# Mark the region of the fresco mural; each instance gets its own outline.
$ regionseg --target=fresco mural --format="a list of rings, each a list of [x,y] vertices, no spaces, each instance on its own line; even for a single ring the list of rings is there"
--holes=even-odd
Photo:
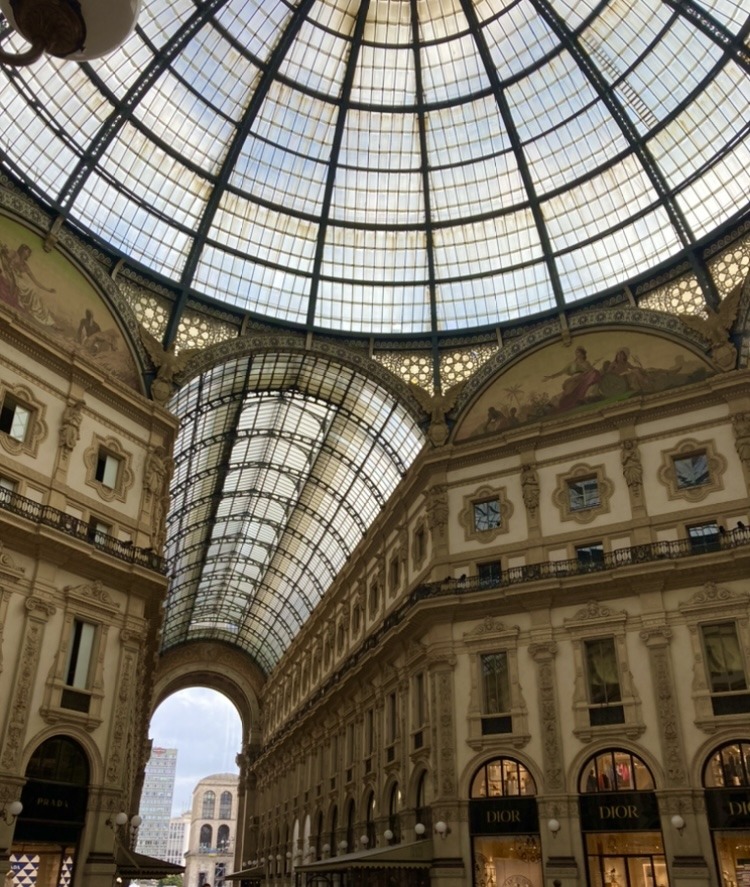
[[[42,239],[26,228],[6,218],[0,217],[0,300],[35,322],[47,332],[78,348],[106,372],[135,388],[139,388],[139,377],[136,364],[127,342],[108,307],[85,277],[58,251],[44,252]]]
[[[706,378],[717,371],[710,363],[676,342],[645,333],[624,330],[600,332],[577,335],[569,347],[559,342],[541,349],[508,368],[480,396],[457,429],[456,440],[503,431],[526,423],[537,422],[574,410],[591,409],[637,396],[666,390]]]

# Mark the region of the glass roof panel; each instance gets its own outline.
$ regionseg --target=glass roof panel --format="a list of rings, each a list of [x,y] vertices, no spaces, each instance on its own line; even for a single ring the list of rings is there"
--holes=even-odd
[[[456,0],[407,2],[343,0],[154,0],[144,6],[136,32],[111,57],[80,66],[45,60],[27,69],[0,69],[0,165],[52,210],[133,266],[197,300],[205,296],[262,319],[363,336],[464,334],[466,324],[504,324],[590,296],[639,282],[649,257],[656,266],[696,260],[698,240],[748,212],[750,165],[743,162],[745,129],[750,115],[750,86],[744,39],[748,10],[736,0],[706,0],[688,4],[604,3],[587,0]],[[635,222],[650,200],[662,206],[667,231],[647,232],[646,243],[614,254],[604,267],[562,268],[560,253],[575,247],[576,263],[596,262],[599,247],[583,246],[597,222],[613,243],[643,228]],[[493,248],[480,232],[491,217],[501,242]],[[564,287],[580,278],[591,282],[582,289]],[[533,253],[540,243],[550,252],[542,260]],[[587,210],[582,203],[590,192],[596,205]],[[21,46],[18,37],[5,35],[5,44]],[[481,268],[468,270],[475,251]]]
[[[164,635],[166,647],[191,638],[232,636],[232,642],[246,650],[266,670],[273,667],[386,502],[422,445],[423,437],[416,424],[395,397],[364,376],[329,360],[307,355],[270,354],[236,360],[192,380],[175,395],[169,406],[182,420],[176,451],[167,547],[173,579],[170,589]]]

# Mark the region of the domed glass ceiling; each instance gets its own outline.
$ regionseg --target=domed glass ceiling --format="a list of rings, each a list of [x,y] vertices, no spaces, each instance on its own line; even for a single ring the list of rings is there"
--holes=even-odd
[[[376,335],[433,334],[491,325],[566,306],[642,275],[669,259],[697,263],[694,244],[747,211],[750,103],[747,3],[742,0],[659,2],[655,0],[299,0],[145,0],[137,31],[112,57],[81,66],[50,61],[22,70],[2,69],[0,133],[4,168],[57,212],[134,265],[172,283],[182,297],[208,296],[252,314],[315,329]],[[4,34],[3,45],[24,46],[16,37]]]

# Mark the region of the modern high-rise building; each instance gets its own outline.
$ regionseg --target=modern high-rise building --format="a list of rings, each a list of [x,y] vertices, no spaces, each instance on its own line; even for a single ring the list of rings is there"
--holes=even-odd
[[[146,767],[139,811],[142,821],[139,829],[136,847],[137,851],[164,860],[168,859],[168,846],[178,750],[157,747],[152,749],[150,757]]]
[[[180,816],[171,818],[169,822],[169,827],[167,844],[166,859],[169,862],[178,865],[184,865],[184,858],[189,846],[191,815],[191,811],[185,811]]]

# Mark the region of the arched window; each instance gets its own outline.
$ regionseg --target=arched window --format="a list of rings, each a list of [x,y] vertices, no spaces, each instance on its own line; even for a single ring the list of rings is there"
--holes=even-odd
[[[654,782],[651,772],[642,760],[629,752],[615,749],[609,749],[588,760],[581,773],[579,789],[580,793],[624,791],[645,791],[654,789]]]
[[[221,825],[218,829],[217,834],[217,849],[221,852],[227,852],[229,849],[229,843],[230,833],[229,826],[225,825]]]
[[[347,806],[346,827],[346,840],[347,848],[345,852],[351,852],[356,849],[355,838],[355,832],[354,828],[355,824],[355,804],[353,799],[349,799]]]
[[[75,740],[62,736],[58,736],[45,741],[35,750],[30,759],[26,771],[26,778],[84,786],[89,784],[89,766],[84,750]]]
[[[334,806],[331,813],[331,826],[329,840],[329,851],[332,856],[337,854],[337,844],[338,814],[337,807]]]
[[[205,824],[200,828],[199,845],[199,850],[203,853],[208,852],[212,847],[213,833],[212,826]]]
[[[497,758],[488,762],[477,771],[472,781],[471,788],[471,798],[475,799],[479,798],[502,797],[522,795],[536,795],[536,787],[532,776],[524,765],[512,758]]]
[[[315,843],[315,859],[322,859],[322,847],[325,842],[323,833],[324,827],[324,818],[321,810],[318,814],[317,819]]]
[[[202,811],[201,818],[208,819],[213,819],[215,810],[215,793],[210,790],[204,793],[202,803]]]
[[[705,788],[717,788],[746,787],[750,786],[750,742],[742,741],[735,741],[724,745],[714,752],[707,762],[704,769],[703,784]]]
[[[375,814],[375,796],[373,792],[370,792],[366,802],[366,835],[368,839],[367,848],[374,848],[376,845],[376,830],[374,818]]]
[[[219,819],[231,819],[232,815],[232,793],[228,791],[224,791],[220,796],[219,813]]]
[[[419,778],[417,786],[415,801],[415,823],[421,823],[427,826],[430,812],[427,805],[427,771],[423,771]]]

